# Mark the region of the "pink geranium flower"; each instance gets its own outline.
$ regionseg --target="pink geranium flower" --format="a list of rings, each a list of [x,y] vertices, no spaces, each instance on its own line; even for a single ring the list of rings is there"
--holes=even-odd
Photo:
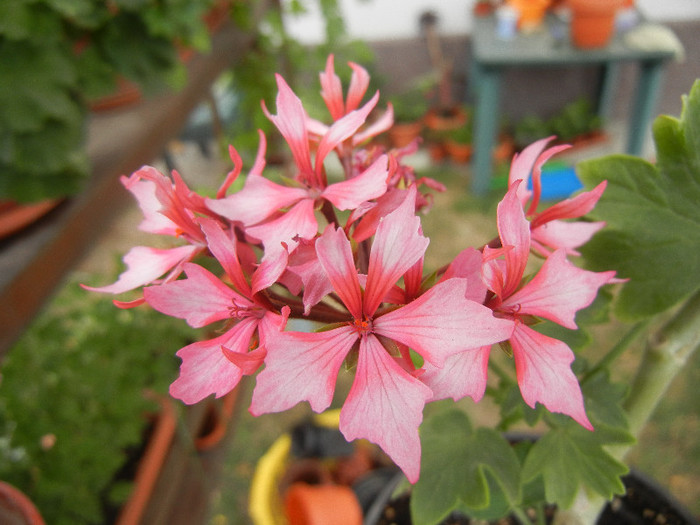
[[[522,181],[517,190],[518,197],[526,211],[526,215],[530,220],[532,249],[545,257],[558,248],[564,248],[569,255],[580,255],[576,249],[586,243],[598,231],[605,226],[604,222],[565,221],[565,219],[580,218],[592,210],[604,191],[607,183],[603,182],[590,191],[580,193],[574,197],[562,201],[542,211],[537,211],[540,202],[541,188],[541,173],[543,164],[556,154],[569,148],[569,145],[560,145],[544,150],[553,137],[549,137],[533,143],[514,156],[509,173],[509,186],[518,181]],[[532,176],[532,191],[527,189],[529,177]]]
[[[351,352],[357,352],[357,367],[352,387],[340,414],[340,429],[347,439],[364,438],[379,444],[414,483],[418,478],[420,466],[420,443],[418,431],[424,405],[432,396],[431,390],[419,379],[420,372],[410,365],[409,347],[436,366],[441,366],[447,357],[463,350],[504,340],[510,335],[513,323],[494,318],[490,310],[466,298],[467,280],[456,278],[437,285],[413,301],[400,307],[380,308],[389,291],[402,276],[422,258],[429,241],[420,234],[420,221],[415,215],[415,189],[411,188],[401,205],[380,222],[372,247],[364,291],[353,258],[351,244],[343,230],[329,226],[316,243],[317,256],[335,292],[349,311],[351,319],[331,329],[314,333],[285,332],[268,341],[265,367],[258,377],[251,406],[252,414],[283,411],[305,399],[316,412],[324,411],[330,405],[339,368]]]
[[[586,415],[580,386],[570,367],[575,355],[565,343],[539,333],[528,326],[529,319],[533,316],[545,318],[570,329],[576,329],[575,317],[576,312],[590,305],[595,298],[600,287],[614,281],[615,271],[597,273],[579,269],[566,260],[566,249],[560,248],[552,253],[532,280],[521,286],[531,246],[531,227],[525,216],[518,194],[521,181],[515,181],[498,207],[497,225],[503,249],[484,248],[485,262],[483,268],[485,282],[494,295],[487,304],[497,315],[513,322],[514,329],[509,341],[513,350],[517,379],[523,398],[528,405],[534,408],[536,402],[540,402],[551,411],[567,414],[589,430],[592,426]]]
[[[173,181],[152,167],[144,166],[129,177],[121,176],[121,183],[136,198],[144,217],[138,228],[144,232],[174,237],[187,242],[187,244],[167,249],[139,246],[132,248],[123,258],[127,268],[113,284],[101,287],[82,286],[93,291],[116,294],[120,294],[154,282],[165,275],[164,282],[175,279],[182,271],[184,264],[206,249],[204,236],[195,220],[195,211],[212,213],[205,208],[203,199],[192,193],[177,172],[173,172]],[[117,305],[125,307],[141,304],[142,300],[138,300],[131,303],[116,302]]]
[[[256,372],[263,362],[266,342],[284,327],[285,317],[273,311],[264,298],[254,295],[240,264],[236,249],[236,242],[214,220],[201,218],[201,228],[206,236],[208,248],[221,265],[233,288],[199,265],[187,262],[184,267],[187,278],[144,289],[144,296],[147,303],[164,314],[184,319],[193,327],[199,328],[224,319],[229,323],[228,329],[220,335],[212,339],[195,342],[179,350],[177,354],[182,360],[179,377],[170,387],[170,394],[189,404],[193,404],[212,394],[219,397],[231,391],[238,383],[243,375],[250,375]],[[256,274],[264,270],[259,269],[252,275],[252,280],[265,279]]]
[[[361,173],[349,179],[328,184],[323,163],[327,155],[338,145],[353,135],[364,122],[377,100],[376,96],[362,108],[353,110],[341,117],[329,128],[318,145],[314,162],[311,158],[306,113],[299,99],[282,78],[278,76],[279,93],[277,99],[278,115],[267,114],[288,142],[297,168],[295,186],[283,186],[256,174],[249,175],[242,190],[225,198],[209,199],[206,204],[211,210],[232,221],[240,223],[246,228],[246,233],[264,244],[265,254],[262,264],[268,267],[271,276],[279,278],[286,267],[288,254],[294,251],[300,239],[310,240],[319,232],[315,211],[323,207],[325,202],[340,210],[348,210],[356,208],[365,202],[381,196],[386,192],[388,172],[388,158],[384,155],[379,157]]]

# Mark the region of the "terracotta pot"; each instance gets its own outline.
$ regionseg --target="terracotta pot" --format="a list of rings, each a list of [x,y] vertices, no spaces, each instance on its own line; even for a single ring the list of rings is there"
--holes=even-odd
[[[350,487],[339,485],[312,485],[304,483],[295,483],[289,487],[285,495],[285,512],[289,525],[361,525],[363,520],[362,510],[354,493]]]
[[[572,12],[570,31],[573,44],[577,47],[584,49],[600,48],[606,46],[614,33],[616,14],[623,4],[623,0],[568,0],[568,4]]]
[[[236,405],[239,389],[237,388],[220,399],[211,401],[207,406],[206,412],[201,425],[195,437],[195,446],[197,450],[201,452],[210,450],[220,443],[222,439],[226,436],[230,420]]]
[[[137,84],[123,77],[118,77],[114,91],[108,95],[95,99],[89,102],[90,110],[96,112],[107,111],[135,104],[141,101],[142,97],[142,92]]]
[[[0,522],[4,525],[44,525],[44,521],[39,511],[28,497],[22,492],[13,486],[0,480]]]
[[[393,147],[398,148],[404,147],[411,143],[414,140],[419,137],[423,126],[421,122],[409,122],[405,123],[396,123],[388,130],[388,135]]]
[[[551,3],[551,0],[509,0],[508,4],[515,8],[519,12],[518,27],[521,31],[527,32],[535,30],[541,26],[547,11]]]
[[[454,107],[441,110],[433,109],[428,112],[424,119],[425,126],[430,130],[440,132],[453,130],[466,125],[468,118],[466,111],[460,107]]]
[[[444,143],[433,142],[427,144],[427,148],[431,161],[435,162],[435,163],[443,161],[448,155]]]
[[[20,231],[38,220],[58,205],[62,199],[51,199],[32,203],[19,203],[12,201],[0,201],[0,240]]]
[[[467,163],[471,158],[473,149],[471,144],[465,144],[449,140],[445,143],[445,147],[450,159],[454,162],[462,164]]]
[[[155,399],[159,402],[161,409],[158,414],[146,449],[137,469],[133,490],[129,498],[123,506],[115,525],[129,525],[142,522],[142,518],[156,485],[177,430],[177,416],[175,407],[170,399],[148,392],[145,394]]]

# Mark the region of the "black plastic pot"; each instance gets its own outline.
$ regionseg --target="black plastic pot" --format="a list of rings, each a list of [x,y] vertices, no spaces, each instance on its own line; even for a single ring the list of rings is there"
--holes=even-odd
[[[596,525],[700,525],[699,521],[684,507],[655,482],[640,472],[632,471],[622,479],[627,490],[625,495],[615,498],[607,504]],[[393,499],[377,497],[365,516],[365,525],[411,525],[410,508],[410,494],[407,493]],[[471,525],[469,518],[460,514],[454,513],[444,520],[440,525]],[[518,521],[511,519],[507,521],[499,520],[498,525],[512,524],[518,525]],[[392,488],[396,486],[398,481],[389,482]]]

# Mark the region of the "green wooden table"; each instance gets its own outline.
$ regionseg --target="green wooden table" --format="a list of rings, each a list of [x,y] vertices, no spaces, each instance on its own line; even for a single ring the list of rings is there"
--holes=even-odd
[[[544,68],[556,66],[578,66],[599,65],[603,68],[597,112],[603,117],[607,117],[615,95],[614,90],[620,63],[633,62],[639,66],[636,89],[629,118],[626,153],[640,155],[644,145],[645,135],[652,117],[658,93],[661,87],[665,63],[674,58],[674,51],[667,49],[646,50],[636,49],[626,45],[622,36],[616,35],[607,47],[591,50],[577,49],[570,43],[567,24],[553,15],[549,17],[543,30],[530,34],[519,33],[511,40],[499,39],[496,32],[496,21],[494,16],[474,17],[470,74],[470,88],[475,98],[473,174],[472,189],[476,194],[485,194],[489,188],[489,180],[492,174],[492,152],[498,131],[499,109],[503,87],[503,73],[509,68]]]

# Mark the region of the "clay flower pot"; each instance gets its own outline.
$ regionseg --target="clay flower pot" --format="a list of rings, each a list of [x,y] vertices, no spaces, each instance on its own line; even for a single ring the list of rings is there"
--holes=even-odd
[[[457,106],[440,110],[436,109],[431,109],[426,115],[424,121],[426,127],[430,130],[437,132],[441,132],[453,130],[467,124],[468,118],[467,112],[461,107]]]
[[[572,13],[570,31],[573,44],[577,47],[584,49],[600,48],[606,46],[614,33],[617,10],[622,8],[623,0],[567,0]]]
[[[12,201],[0,200],[0,240],[20,231],[37,221],[58,205],[62,199],[49,199],[31,203],[20,203]]]
[[[519,12],[518,27],[521,31],[528,32],[536,30],[541,26],[547,11],[551,3],[551,0],[509,0],[508,4],[515,8]]]
[[[177,429],[177,413],[174,405],[169,398],[162,397],[149,391],[146,395],[155,399],[160,403],[161,409],[155,419],[153,430],[143,456],[139,464],[134,481],[134,488],[131,495],[122,508],[116,523],[120,525],[125,525],[142,522],[142,518],[150,500],[166,460]]]
[[[448,140],[445,144],[446,151],[453,162],[460,164],[466,164],[471,158],[473,149],[471,144],[462,143],[452,140]]]
[[[422,123],[419,121],[414,122],[396,123],[388,130],[388,135],[392,145],[395,148],[401,148],[406,146],[419,137],[423,127]]]
[[[362,510],[356,496],[350,487],[341,485],[327,484],[315,485],[299,482],[290,486],[285,495],[285,512],[289,525],[361,525],[363,520]]]
[[[11,525],[44,525],[45,523],[40,513],[33,503],[25,494],[6,482],[0,481],[0,523]]]

